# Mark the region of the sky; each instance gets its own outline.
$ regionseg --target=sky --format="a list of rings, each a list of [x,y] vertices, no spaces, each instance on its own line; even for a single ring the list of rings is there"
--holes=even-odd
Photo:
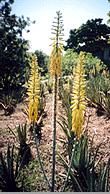
[[[30,44],[30,51],[41,50],[45,53],[49,55],[51,50],[51,43],[52,43],[50,39],[52,37],[51,32],[51,28],[53,20],[54,22],[54,18],[56,15],[56,11],[61,11],[63,17],[64,29],[64,40],[68,40],[69,34],[70,29],[78,28],[79,27],[89,19],[102,18],[104,23],[107,23],[108,18],[107,13],[109,12],[110,8],[110,3],[108,3],[108,0],[15,0],[15,1],[12,8],[13,12],[14,13],[19,16],[23,15],[26,17],[30,17],[31,21],[35,20],[37,22],[29,27],[30,31],[30,33],[26,33],[26,32],[23,33],[23,37],[28,40],[29,40]]]

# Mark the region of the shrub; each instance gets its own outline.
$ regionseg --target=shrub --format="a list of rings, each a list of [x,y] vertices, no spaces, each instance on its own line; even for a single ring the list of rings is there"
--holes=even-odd
[[[72,49],[68,49],[64,55],[62,59],[62,70],[63,76],[71,75],[73,71],[73,68],[76,66],[78,57],[78,53],[74,52],[74,50]]]
[[[92,57],[94,56],[90,53],[83,52],[85,53],[85,70],[86,78],[88,79],[92,77],[95,77],[99,75],[105,70],[107,69],[107,66],[97,57]],[[77,64],[78,60],[79,54],[72,49],[68,49],[65,53],[62,60],[62,68],[63,76],[67,76],[72,74],[73,70]]]
[[[104,114],[104,111],[109,118],[110,114],[110,94],[109,96],[110,88],[110,82],[109,78],[107,78],[102,75],[100,76],[99,76],[95,78],[91,78],[87,83],[86,91],[87,97],[92,102],[95,107],[97,107],[98,111],[99,112],[103,112]]]

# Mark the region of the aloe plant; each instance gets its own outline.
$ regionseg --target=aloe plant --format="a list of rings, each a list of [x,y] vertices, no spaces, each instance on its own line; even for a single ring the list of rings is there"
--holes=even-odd
[[[110,91],[110,82],[109,78],[101,75],[88,81],[86,89],[86,93],[88,102],[90,101],[90,105],[91,104],[96,107],[98,111],[96,112],[106,114],[109,118],[110,116],[110,93],[109,95]]]
[[[62,105],[64,109],[65,114],[60,114],[59,117],[58,124],[60,125],[60,129],[64,132],[65,135],[67,140],[62,139],[61,141],[64,143],[67,148],[67,151],[69,155],[69,158],[71,158],[71,153],[73,146],[73,144],[75,136],[74,132],[70,129],[72,129],[72,111],[70,107],[71,105],[71,99],[70,92],[69,94],[67,90],[64,86],[63,84],[60,90],[60,92],[62,103]]]
[[[25,126],[20,126],[20,124],[17,128],[18,137],[20,146],[19,151],[20,156],[20,160],[22,163],[22,167],[23,167],[29,163],[32,159],[32,155],[30,146],[29,145],[28,143],[27,145],[27,124],[23,125]]]
[[[69,162],[68,162],[59,154],[62,163],[67,172],[67,176],[62,190],[60,191],[65,191],[69,182],[70,180],[70,182],[73,187],[73,191],[83,192],[86,191],[92,192],[95,191],[107,191],[109,190],[108,183],[108,177],[109,167],[108,163],[104,168],[99,171],[98,170],[99,165],[97,161],[99,146],[97,148],[93,153],[92,144],[88,146],[88,139],[83,133],[84,113],[86,105],[85,100],[85,82],[83,64],[84,66],[84,57],[83,53],[80,53],[79,58],[79,62],[77,66],[76,65],[76,70],[74,76],[73,90],[72,93],[73,93],[71,102],[72,102],[72,109],[71,113],[70,110],[69,112],[70,106],[67,105],[71,103],[66,98],[65,108],[66,107],[65,112],[67,112],[71,114],[66,114],[67,118],[66,120],[64,116],[61,116],[61,121],[59,122],[61,127],[63,130],[67,138],[67,142],[68,146],[67,149],[67,153],[69,157]],[[68,120],[70,119],[71,126],[70,127]],[[69,146],[70,149],[68,149]]]
[[[110,170],[110,158],[107,163],[107,164],[100,165],[99,178],[98,177],[97,191],[107,192],[110,191],[110,184],[109,180]]]
[[[109,160],[107,164],[103,165],[103,168],[102,168],[100,163],[97,162],[97,159],[100,146],[99,145],[93,153],[92,145],[91,144],[89,148],[88,145],[88,141],[86,136],[82,136],[79,141],[75,140],[73,144],[74,146],[74,147],[71,153],[71,158],[69,163],[67,163],[65,159],[59,154],[60,159],[62,164],[67,172],[67,176],[66,181],[62,190],[64,192],[68,184],[69,178],[73,189],[73,191],[82,192],[97,192],[102,191],[100,192],[105,192],[109,191],[109,178],[110,164]]]
[[[29,163],[32,159],[31,149],[29,144],[27,142],[27,123],[26,123],[22,126],[20,126],[20,125],[16,127],[17,134],[14,132],[13,131],[10,127],[8,127],[9,129],[15,137],[19,145],[19,154],[20,160],[22,163],[22,167],[23,167]]]
[[[15,157],[14,152],[14,147],[13,145],[12,150],[8,144],[6,159],[5,161],[5,158],[1,152],[0,155],[0,190],[7,192],[13,192],[22,191],[22,188],[19,188],[17,182],[18,184],[17,179],[18,178],[20,171],[19,155],[19,153],[17,157]]]
[[[53,145],[52,162],[52,186],[51,191],[54,192],[55,186],[55,172],[56,154],[56,124],[57,106],[57,99],[58,87],[57,89],[58,81],[58,77],[61,76],[61,67],[62,51],[63,47],[62,43],[62,39],[63,33],[62,34],[63,28],[62,19],[62,15],[59,10],[57,13],[57,18],[56,16],[54,23],[53,21],[52,30],[52,34],[55,36],[52,38],[53,42],[52,47],[52,51],[50,57],[50,74],[53,79]]]

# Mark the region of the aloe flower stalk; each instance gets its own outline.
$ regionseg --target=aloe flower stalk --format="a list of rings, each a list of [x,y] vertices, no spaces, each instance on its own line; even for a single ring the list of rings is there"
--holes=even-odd
[[[28,114],[29,122],[33,124],[37,123],[38,117],[38,112],[39,100],[40,96],[39,98],[40,92],[40,79],[38,71],[38,68],[37,59],[33,54],[32,59],[31,68],[29,81],[28,82],[28,89],[27,93],[28,95],[29,107]]]
[[[85,77],[84,72],[84,57],[85,57],[83,52],[80,52],[79,57],[78,63],[75,69],[74,76],[73,88],[71,104],[72,104],[71,109],[72,107],[72,130],[76,135],[79,140],[83,132],[84,115],[85,110],[86,106],[85,99],[85,80],[84,75]]]

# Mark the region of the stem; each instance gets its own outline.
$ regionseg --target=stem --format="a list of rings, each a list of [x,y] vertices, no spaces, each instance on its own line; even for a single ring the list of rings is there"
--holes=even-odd
[[[49,189],[51,189],[51,185],[47,177],[42,163],[39,151],[38,146],[37,138],[35,134],[35,136],[36,148],[39,162],[40,166],[44,176],[44,178],[46,181],[48,185]]]
[[[56,119],[57,109],[56,111],[57,105],[57,75],[55,75],[54,80],[54,84],[53,99],[53,109],[54,107],[53,112],[53,148],[52,152],[53,150],[52,157],[52,184],[51,191],[54,192],[55,188],[55,171],[56,157]]]

